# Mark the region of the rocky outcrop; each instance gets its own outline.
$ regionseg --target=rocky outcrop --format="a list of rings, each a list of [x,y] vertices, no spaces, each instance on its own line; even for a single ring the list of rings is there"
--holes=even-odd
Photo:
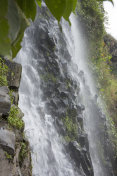
[[[93,170],[92,163],[90,157],[87,136],[84,131],[83,122],[83,118],[82,114],[85,108],[85,107],[76,100],[79,95],[80,87],[79,82],[74,79],[73,78],[69,71],[69,67],[72,63],[72,68],[76,71],[78,70],[77,66],[71,62],[71,58],[70,54],[67,49],[66,42],[64,36],[61,31],[58,34],[59,38],[53,39],[52,36],[49,36],[49,22],[52,23],[52,21],[48,21],[48,25],[45,24],[45,19],[40,18],[37,24],[35,23],[36,30],[33,30],[33,38],[31,38],[35,44],[36,42],[35,49],[39,54],[38,58],[35,57],[37,65],[37,70],[40,76],[40,85],[42,92],[42,99],[45,103],[45,109],[46,113],[51,115],[54,118],[55,126],[59,134],[63,137],[65,145],[66,151],[76,167],[82,175],[87,175],[92,176],[94,175]],[[43,14],[44,18],[48,19],[48,16],[45,12],[47,11],[42,7],[39,14]],[[58,52],[57,43],[59,39],[59,57],[56,53],[57,50]],[[83,146],[79,149],[77,146],[73,146],[75,142],[79,146]],[[32,35],[31,30],[27,30],[28,35]],[[75,158],[74,155],[78,155]],[[53,20],[53,18],[50,19]]]
[[[81,166],[86,176],[92,176],[94,175],[93,171],[92,167],[93,169],[93,167],[90,161],[90,159],[91,161],[90,156],[87,152],[86,148],[81,147],[78,143],[77,141],[73,141],[75,142],[70,142],[69,145],[70,152],[71,156],[75,161],[76,165],[79,165],[79,167]]]
[[[104,41],[106,45],[108,48],[109,52],[112,56],[111,61],[111,67],[113,72],[117,77],[117,40],[114,39],[111,35],[107,34],[104,36]]]
[[[4,61],[6,62],[4,62],[8,67],[8,72],[7,76],[8,84],[9,88],[14,90],[18,90],[20,83],[22,69],[21,65],[13,61],[10,61],[6,59]]]
[[[13,165],[11,161],[10,163],[11,158],[7,158],[5,151],[1,148],[0,149],[0,175],[3,176],[13,176],[11,171],[13,170]]]
[[[9,111],[10,111],[11,103],[9,95],[8,96],[9,91],[8,87],[4,86],[2,87],[0,87],[0,114],[3,115],[8,115]]]
[[[15,136],[14,132],[8,130],[3,127],[1,128],[0,129],[0,145],[5,151],[11,155],[14,155],[15,151]]]
[[[30,152],[29,145],[24,136],[23,131],[23,123],[21,119],[22,119],[23,115],[22,111],[17,107],[18,101],[18,91],[20,83],[21,73],[22,68],[20,64],[15,63],[15,62],[4,59],[5,63],[8,67],[8,73],[7,78],[8,82],[8,86],[9,87],[5,86],[0,87],[0,176],[30,176],[32,175],[31,166],[31,157]],[[22,127],[20,127],[17,123],[18,119],[20,124],[21,123]],[[11,116],[11,120],[9,120],[9,113]],[[11,111],[12,108],[12,113]],[[14,117],[15,119],[12,118]]]

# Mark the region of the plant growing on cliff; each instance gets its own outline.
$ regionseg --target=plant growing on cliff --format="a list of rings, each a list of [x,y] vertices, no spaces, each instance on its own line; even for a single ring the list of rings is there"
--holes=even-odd
[[[11,57],[9,58],[15,57],[21,47],[20,43],[21,43],[23,37],[24,31],[26,28],[30,23],[31,22],[27,19],[31,19],[34,20],[36,13],[36,5],[35,0],[16,0],[12,1],[4,0],[0,0],[0,46],[0,53],[2,56]],[[75,11],[77,0],[45,0],[45,2],[47,6],[55,18],[56,18],[59,22],[62,17],[66,20],[69,21],[69,17],[71,13]],[[41,4],[42,0],[36,0],[37,4],[41,7]],[[108,1],[113,2],[112,0],[108,0]],[[99,1],[104,1],[102,0],[96,0]]]
[[[11,161],[13,160],[13,156],[9,154],[6,152],[5,153],[6,160],[7,158],[10,162]]]
[[[67,112],[66,115],[63,119],[63,123],[66,129],[66,134],[65,139],[66,141],[70,141],[75,140],[76,136],[77,138],[78,131],[78,127],[77,123],[74,122],[72,116],[69,116]]]
[[[20,145],[21,145],[21,149],[19,155],[19,159],[21,165],[22,163],[22,162],[27,155],[28,151],[27,147],[27,143],[25,142],[21,142]]]
[[[117,92],[117,79],[115,75],[114,76],[111,67],[111,56],[109,53],[108,48],[105,44],[104,42],[100,42],[100,48],[99,46],[95,52],[95,55],[92,56],[92,60],[94,65],[94,73],[96,73],[97,81],[100,97],[104,100],[105,106],[105,110],[109,127],[109,135],[115,150],[116,155],[117,157],[117,128],[116,130],[117,124]]]
[[[10,110],[10,115],[9,113],[8,121],[9,125],[10,125],[18,129],[23,129],[24,125],[24,124],[23,120],[17,115],[19,114],[18,107],[13,105]]]
[[[6,86],[8,84],[7,81],[7,76],[8,68],[4,63],[3,59],[0,57],[0,86]]]

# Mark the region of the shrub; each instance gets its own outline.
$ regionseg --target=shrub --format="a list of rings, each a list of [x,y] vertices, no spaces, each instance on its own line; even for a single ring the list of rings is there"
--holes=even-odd
[[[8,82],[7,84],[7,76],[8,68],[4,63],[3,59],[0,57],[0,86],[7,86]]]
[[[24,123],[22,119],[19,117],[18,116],[19,113],[18,108],[17,106],[12,106],[10,110],[10,113],[8,119],[8,123],[12,126],[18,129],[22,129],[24,127]]]
[[[75,140],[76,136],[77,138],[78,128],[77,123],[74,122],[72,116],[69,116],[67,112],[66,115],[63,119],[63,122],[66,129],[66,134],[65,139],[66,141],[70,141]]]

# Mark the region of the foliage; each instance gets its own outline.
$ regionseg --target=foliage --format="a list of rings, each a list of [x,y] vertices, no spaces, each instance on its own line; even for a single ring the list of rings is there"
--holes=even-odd
[[[68,142],[74,140],[75,140],[76,136],[77,138],[78,129],[77,122],[76,124],[72,116],[68,115],[68,112],[66,112],[66,116],[63,118],[63,122],[66,129],[66,133],[65,140]]]
[[[24,127],[24,123],[22,119],[19,117],[18,118],[19,110],[18,112],[18,107],[13,105],[10,110],[10,113],[8,119],[8,123],[12,126],[18,129],[22,129]]]
[[[26,0],[22,1],[16,0],[1,0],[0,3],[0,42],[0,54],[3,56],[11,58],[11,57],[15,57],[17,53],[21,47],[20,45],[24,32],[25,28],[29,25],[29,20],[28,22],[27,18],[32,18],[33,20],[36,14],[36,6],[34,0]]]
[[[117,124],[117,116],[116,118],[117,110],[116,106],[117,104],[117,78],[112,74],[112,70],[109,63],[111,62],[111,57],[109,53],[108,54],[108,49],[103,42],[102,45],[100,48],[100,55],[95,59],[96,58],[92,58],[95,65],[95,70],[97,74],[98,78],[98,83],[100,90],[101,97],[105,100],[107,108],[115,123]]]
[[[21,161],[22,162],[27,155],[28,149],[27,151],[27,146],[26,142],[22,142],[20,143],[21,147],[20,153],[19,156],[20,163]],[[22,164],[23,163],[21,163],[21,164]]]
[[[108,116],[109,128],[109,133],[113,146],[115,150],[115,157],[117,157],[117,129],[113,120],[110,116]]]
[[[36,7],[35,0],[0,0],[0,8],[1,6],[0,13],[0,54],[3,56],[11,58],[16,56],[16,55],[21,47],[21,43],[25,28],[30,24],[28,19],[30,18],[30,19],[34,20],[36,13]],[[69,17],[71,13],[75,11],[77,0],[45,0],[45,2],[47,6],[55,18],[59,21],[60,21],[61,17],[69,21]],[[41,7],[41,1],[43,0],[36,0],[37,4]],[[95,4],[94,2],[97,0],[92,0],[92,4],[94,4],[93,6],[95,6]],[[87,9],[89,8],[88,5],[88,0],[86,3]],[[112,3],[112,0],[108,0],[111,1]],[[77,1],[79,2],[81,0]],[[84,1],[85,0],[81,1],[84,2]],[[99,0],[101,1],[103,0]]]
[[[85,33],[87,34],[88,38],[88,40],[91,40],[91,45],[92,43],[94,49],[94,45],[96,48],[98,44],[98,41],[99,43],[101,39],[102,40],[104,32],[104,13],[103,4],[100,2],[95,1],[97,0],[84,0],[82,1],[78,1],[77,6],[77,12],[81,20],[81,21],[83,25],[84,23],[83,28],[85,28]]]
[[[40,78],[46,82],[51,81],[55,83],[57,82],[55,81],[57,81],[55,76],[54,75],[50,73],[47,73],[43,75],[40,75]]]
[[[13,159],[12,155],[11,155],[6,152],[5,153],[6,158],[10,161]]]
[[[7,86],[8,82],[7,84],[7,76],[8,68],[4,63],[3,59],[0,57],[0,86]]]
[[[11,104],[13,104],[14,99],[13,94],[13,90],[10,90],[9,93]]]
[[[108,117],[109,129],[109,134],[110,136],[115,149],[116,155],[117,157],[117,128],[116,130],[117,124],[117,79],[114,74],[113,76],[112,70],[110,64],[111,66],[111,56],[108,51],[108,49],[104,42],[103,41],[98,49],[98,53],[96,50],[95,55],[95,57],[93,54],[92,59],[94,66],[94,72],[96,72],[97,82],[97,83],[99,90],[100,95],[103,100],[104,100],[105,103],[106,113],[107,111],[106,116]]]
[[[55,18],[56,18],[59,22],[62,16],[65,20],[69,21],[69,17],[71,13],[75,11],[77,3],[77,0],[45,0],[45,2],[47,6]],[[97,0],[96,1],[101,1],[103,2],[105,0]],[[92,6],[94,2],[94,1],[96,0],[92,0]],[[113,3],[113,1],[111,0],[107,0],[109,1]],[[86,5],[88,4],[88,0],[87,0],[87,4]]]

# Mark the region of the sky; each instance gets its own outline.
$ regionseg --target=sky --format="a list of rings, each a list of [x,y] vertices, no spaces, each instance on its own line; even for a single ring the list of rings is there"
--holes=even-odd
[[[114,7],[111,2],[106,1],[105,3],[104,1],[104,8],[107,13],[107,15],[106,15],[108,19],[108,24],[105,24],[106,30],[106,31],[112,35],[116,40],[117,38],[117,0],[113,0],[114,4]]]

